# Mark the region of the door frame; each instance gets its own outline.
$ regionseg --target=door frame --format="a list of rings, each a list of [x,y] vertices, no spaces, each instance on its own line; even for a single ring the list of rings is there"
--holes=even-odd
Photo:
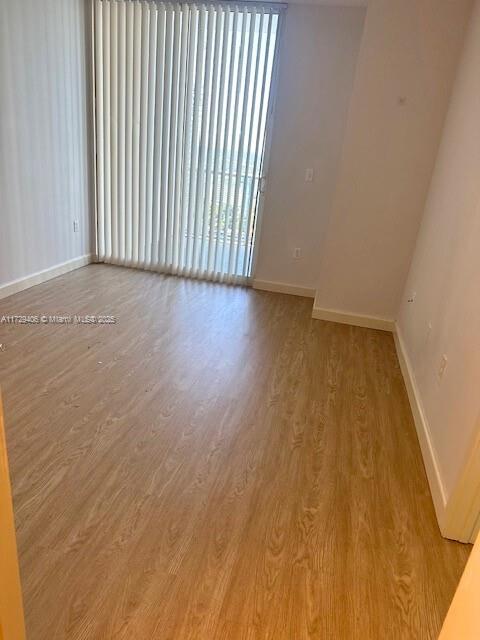
[[[468,543],[474,543],[480,532],[480,415],[477,422],[476,434],[462,473],[449,500],[446,505],[442,526],[442,532],[446,537]]]
[[[475,640],[479,637],[480,631],[480,612],[478,607],[478,603],[480,592],[480,537],[476,542],[468,561],[456,592],[451,603],[438,640]]]

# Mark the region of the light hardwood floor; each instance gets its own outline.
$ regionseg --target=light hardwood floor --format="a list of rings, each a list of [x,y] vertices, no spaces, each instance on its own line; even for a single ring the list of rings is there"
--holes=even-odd
[[[0,326],[0,364],[29,640],[83,639],[156,640],[384,640],[436,638],[469,552],[469,547],[443,540],[437,527],[415,432],[391,334],[311,320],[311,300],[193,281],[110,266],[91,265],[1,301],[0,314],[114,314],[118,323],[105,326]]]

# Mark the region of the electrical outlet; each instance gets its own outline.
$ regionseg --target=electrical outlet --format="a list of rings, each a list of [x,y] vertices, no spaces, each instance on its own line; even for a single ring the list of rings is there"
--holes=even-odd
[[[301,257],[301,248],[295,248],[293,252],[293,258],[296,259],[300,259]]]
[[[306,183],[310,183],[313,182],[314,174],[314,169],[312,168],[307,168],[305,172],[305,181]]]
[[[441,380],[443,377],[447,368],[448,363],[448,359],[446,355],[442,355],[438,371],[438,378]]]
[[[73,223],[73,231],[76,232],[74,233],[79,232],[79,222],[78,220],[74,220]]]
[[[412,293],[407,300],[408,303],[414,303],[416,298],[416,292],[412,292]]]

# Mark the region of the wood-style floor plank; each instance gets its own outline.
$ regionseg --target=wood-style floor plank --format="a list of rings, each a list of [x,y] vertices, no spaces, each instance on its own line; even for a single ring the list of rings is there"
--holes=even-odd
[[[183,279],[104,265],[91,265],[1,301],[0,314],[109,314],[117,317],[115,325],[0,325],[0,382],[3,392],[28,634],[29,640],[152,640],[424,640],[436,638],[470,549],[440,538],[409,406],[390,334],[311,320],[311,300]]]

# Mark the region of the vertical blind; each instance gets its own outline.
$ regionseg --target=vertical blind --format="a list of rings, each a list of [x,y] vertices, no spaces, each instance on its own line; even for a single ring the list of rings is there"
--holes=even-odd
[[[280,8],[264,4],[152,2],[147,0],[95,0],[94,15],[95,100],[97,208],[97,243],[99,260],[193,277],[232,282],[245,282],[250,275],[268,117],[271,110],[271,89],[279,24]]]

